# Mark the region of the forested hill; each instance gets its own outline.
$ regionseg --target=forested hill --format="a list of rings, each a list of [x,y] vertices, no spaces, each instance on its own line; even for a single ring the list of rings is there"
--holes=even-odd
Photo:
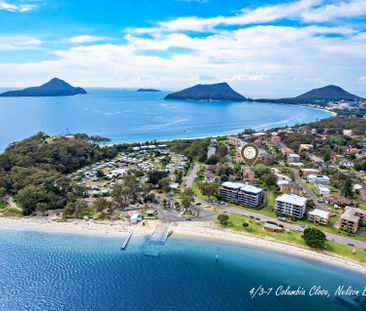
[[[333,85],[329,85],[324,87],[311,90],[307,92],[296,97],[283,98],[277,99],[256,99],[256,101],[265,102],[283,103],[294,104],[298,104],[313,103],[335,101],[344,100],[353,101],[362,100],[362,98],[346,91],[338,86]]]
[[[69,200],[72,200],[81,195],[84,190],[81,187],[73,184],[65,175],[84,166],[96,161],[107,158],[113,158],[117,153],[116,147],[104,148],[99,148],[95,143],[103,139],[96,137],[90,137],[84,134],[79,134],[66,137],[50,137],[42,133],[38,134],[8,147],[4,153],[0,155],[0,192],[14,196],[17,201],[23,209],[23,214],[28,215],[36,208],[38,204],[46,204],[48,209],[63,208]]]

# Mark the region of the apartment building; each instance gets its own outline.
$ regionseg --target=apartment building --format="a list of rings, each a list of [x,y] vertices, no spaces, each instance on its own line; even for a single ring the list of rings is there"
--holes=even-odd
[[[234,202],[238,204],[253,208],[259,207],[263,202],[264,194],[263,190],[259,188],[254,186],[241,183],[229,182],[224,182],[220,188],[220,197],[221,199]]]
[[[306,210],[306,205],[307,199],[303,197],[293,194],[284,194],[276,198],[276,202],[275,209],[276,213],[281,215],[285,215],[296,218],[300,219],[303,218],[304,214]]]
[[[358,208],[348,207],[346,207],[343,214],[342,215],[339,219],[338,224],[339,229],[340,229],[347,232],[356,233],[360,224],[361,223],[366,225],[366,211]]]
[[[316,209],[308,213],[308,220],[314,222],[314,224],[321,225],[327,225],[329,221],[330,213],[331,215],[330,211],[327,211],[319,209]]]

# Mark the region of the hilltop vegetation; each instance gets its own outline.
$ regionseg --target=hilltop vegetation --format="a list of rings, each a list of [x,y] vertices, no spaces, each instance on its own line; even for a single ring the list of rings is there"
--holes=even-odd
[[[326,129],[336,131],[347,129],[352,129],[353,133],[355,134],[360,133],[358,134],[363,134],[366,130],[366,119],[358,118],[336,117],[332,117],[330,118],[324,119],[319,121],[308,124],[310,127],[318,129]]]
[[[4,193],[14,196],[18,203],[21,207],[24,215],[29,215],[38,207],[41,209],[53,209],[62,208],[70,201],[75,200],[82,195],[84,189],[80,186],[72,183],[65,175],[84,166],[101,159],[114,157],[117,153],[117,148],[100,148],[96,145],[96,141],[104,140],[99,137],[90,137],[84,134],[75,135],[70,139],[63,137],[52,138],[43,133],[38,134],[8,147],[4,153],[0,155],[0,190]]]

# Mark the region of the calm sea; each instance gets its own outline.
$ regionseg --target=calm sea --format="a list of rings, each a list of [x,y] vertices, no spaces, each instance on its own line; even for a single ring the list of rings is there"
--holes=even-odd
[[[217,242],[173,237],[168,240],[159,257],[144,256],[145,238],[133,238],[126,251],[119,251],[121,240],[106,238],[0,230],[0,310],[18,311],[49,310],[68,310],[179,311],[279,310],[283,311],[352,310],[365,310],[366,300],[362,298],[354,299],[340,299],[321,297],[278,297],[265,295],[251,300],[249,294],[250,289],[261,285],[266,288],[290,285],[294,289],[302,287],[308,290],[314,285],[318,285],[333,292],[337,286],[344,285],[362,289],[366,284],[366,276],[322,263],[256,248],[220,242],[218,251]],[[215,263],[215,254],[219,252],[219,262]]]
[[[143,93],[113,89],[88,89],[89,94],[70,97],[22,98],[0,98],[0,151],[10,143],[21,140],[42,130],[50,135],[71,132],[84,132],[91,135],[100,135],[108,137],[114,142],[131,142],[153,140],[162,140],[178,138],[187,138],[236,133],[246,128],[262,129],[313,121],[330,116],[329,112],[309,108],[301,106],[258,103],[213,103],[168,101],[162,100],[167,93]]]

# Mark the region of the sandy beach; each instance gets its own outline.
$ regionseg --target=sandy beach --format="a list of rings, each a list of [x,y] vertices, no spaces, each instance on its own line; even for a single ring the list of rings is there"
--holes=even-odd
[[[263,248],[291,255],[303,257],[313,260],[317,260],[325,263],[339,266],[343,268],[349,269],[366,274],[366,265],[351,260],[346,258],[325,252],[317,252],[308,248],[293,245],[267,238],[259,237],[237,232],[227,229],[216,228],[213,223],[207,222],[181,222],[173,224],[173,236],[189,237],[197,239],[210,239],[214,240],[238,243],[250,246]],[[49,233],[88,235],[116,238],[122,238],[128,235],[135,225],[125,222],[98,221],[72,220],[65,222],[54,221],[48,218],[37,217],[27,218],[14,218],[0,217],[0,227],[4,229],[28,231],[35,231]],[[141,223],[135,226],[134,236],[143,236],[152,234],[159,224],[159,221],[153,220],[148,220],[143,227]]]

